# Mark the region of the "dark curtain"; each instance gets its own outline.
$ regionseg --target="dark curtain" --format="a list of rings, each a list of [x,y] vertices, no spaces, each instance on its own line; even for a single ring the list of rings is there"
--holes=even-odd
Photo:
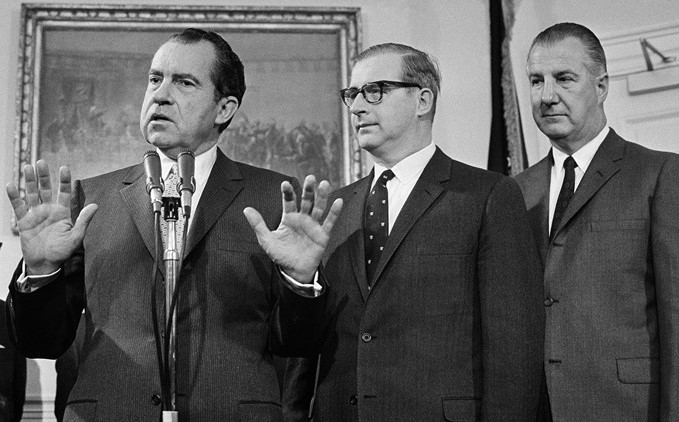
[[[509,48],[514,20],[514,0],[489,0],[490,26],[491,81],[492,99],[492,112],[488,169],[508,175],[516,175],[527,167],[527,160],[515,87]]]

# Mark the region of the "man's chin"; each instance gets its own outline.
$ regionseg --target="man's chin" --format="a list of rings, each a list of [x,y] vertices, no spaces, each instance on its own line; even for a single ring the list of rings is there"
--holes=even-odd
[[[566,127],[562,124],[544,124],[539,126],[540,131],[551,139],[557,139],[567,137],[571,131],[571,127]]]

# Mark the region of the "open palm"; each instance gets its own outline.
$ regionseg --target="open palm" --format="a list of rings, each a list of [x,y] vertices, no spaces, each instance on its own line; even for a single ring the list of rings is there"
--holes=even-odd
[[[281,188],[283,199],[283,212],[280,224],[275,231],[270,231],[266,226],[259,212],[251,208],[245,208],[244,213],[255,232],[261,246],[273,262],[280,266],[285,273],[294,279],[302,283],[310,283],[320,263],[328,243],[331,231],[342,208],[342,202],[339,198],[332,205],[324,220],[323,216],[325,212],[330,186],[327,181],[322,181],[316,190],[316,182],[314,176],[307,176],[304,183],[302,198],[298,209],[294,191],[290,182],[283,182]]]
[[[40,159],[35,166],[27,165],[24,169],[24,176],[26,183],[26,195],[22,199],[15,184],[8,184],[6,189],[16,217],[24,260],[29,274],[48,274],[58,269],[65,260],[69,258],[81,244],[87,227],[97,208],[93,203],[82,210],[75,224],[72,223],[69,208],[71,196],[71,178],[69,170],[65,167],[60,168],[60,182],[55,202],[53,198],[49,169],[46,163]]]

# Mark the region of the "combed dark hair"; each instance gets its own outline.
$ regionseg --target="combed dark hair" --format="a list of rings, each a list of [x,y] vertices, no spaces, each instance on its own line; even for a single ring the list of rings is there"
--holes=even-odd
[[[585,64],[588,70],[592,75],[597,76],[607,72],[606,56],[602,46],[598,38],[591,30],[584,26],[576,23],[566,22],[558,23],[546,29],[536,36],[529,51],[531,51],[535,45],[552,45],[567,38],[574,38],[580,40],[584,46],[589,59],[588,63]]]
[[[216,88],[215,95],[215,102],[225,97],[232,96],[236,98],[240,105],[246,89],[244,73],[244,67],[238,55],[233,51],[231,47],[221,36],[214,32],[195,28],[187,28],[183,32],[172,35],[168,41],[184,44],[194,44],[203,41],[211,42],[215,49],[215,61],[213,67],[210,71],[210,77],[212,82]],[[227,128],[232,119],[219,126],[219,133],[223,132]]]
[[[356,63],[371,57],[392,53],[401,56],[402,62],[402,76],[403,82],[416,83],[424,88],[428,88],[433,92],[434,98],[431,113],[432,121],[435,114],[437,99],[440,91],[441,77],[438,62],[433,56],[409,46],[395,43],[385,43],[372,46],[360,53],[356,59]]]

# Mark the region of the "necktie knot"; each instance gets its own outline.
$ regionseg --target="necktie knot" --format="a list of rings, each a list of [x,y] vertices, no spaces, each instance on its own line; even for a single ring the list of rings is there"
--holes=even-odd
[[[568,156],[564,162],[564,169],[567,171],[573,170],[577,167],[577,163],[575,161],[572,156]]]
[[[179,197],[177,186],[179,182],[178,171],[178,164],[174,163],[165,181],[164,197]]]
[[[392,179],[395,175],[391,169],[386,169],[388,170],[383,171],[378,180],[378,182],[384,186],[386,186],[387,182]]]

